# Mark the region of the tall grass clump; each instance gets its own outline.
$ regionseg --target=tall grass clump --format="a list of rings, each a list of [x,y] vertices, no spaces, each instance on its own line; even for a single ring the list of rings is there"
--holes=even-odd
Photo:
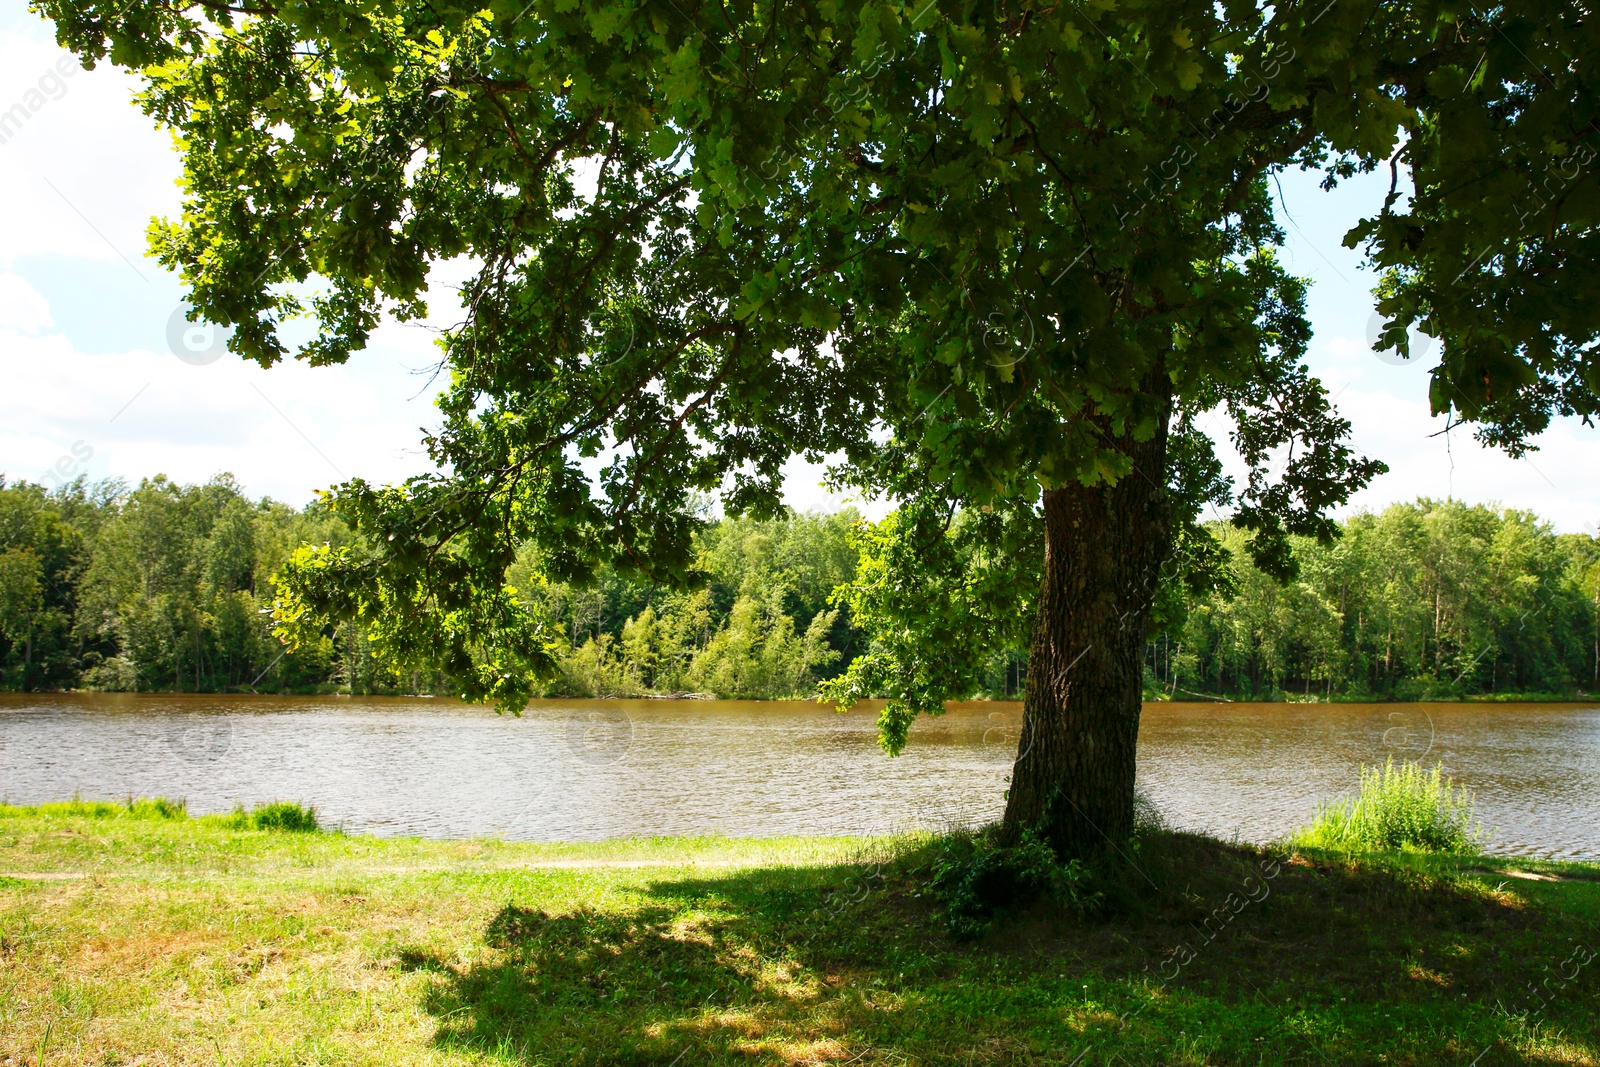
[[[1474,821],[1474,801],[1469,789],[1455,787],[1437,764],[1431,773],[1408,761],[1397,768],[1392,758],[1382,767],[1362,767],[1359,794],[1320,806],[1312,823],[1289,838],[1290,846],[1341,851],[1402,851],[1474,854],[1477,850],[1482,828]]]
[[[237,809],[229,819],[232,828],[295,832],[317,832],[320,828],[315,808],[288,801],[282,801],[259,805],[247,814],[242,808]]]

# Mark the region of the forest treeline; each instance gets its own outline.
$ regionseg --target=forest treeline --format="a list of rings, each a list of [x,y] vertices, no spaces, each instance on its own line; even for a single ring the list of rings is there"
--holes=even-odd
[[[1332,545],[1295,541],[1299,577],[1282,584],[1251,566],[1242,533],[1219,523],[1213,530],[1231,560],[1223,590],[1183,599],[1147,650],[1146,695],[1176,699],[1417,699],[1488,695],[1577,696],[1600,687],[1600,543],[1585,534],[1558,534],[1531,513],[1421,499],[1348,518]],[[327,631],[320,642],[288,653],[272,632],[273,575],[298,545],[342,541],[349,532],[317,504],[302,508],[247,497],[230,475],[182,486],[160,476],[139,483],[75,481],[54,489],[0,480],[0,687],[12,690],[246,692],[448,693],[446,681],[429,671],[396,668],[376,656],[365,634],[349,624]],[[604,573],[584,588],[540,581],[532,558],[519,559],[510,576],[558,631],[559,674],[546,695],[630,696],[696,694],[741,698],[804,697],[867,649],[867,639],[832,592],[856,573],[852,531],[862,517],[849,509],[764,522],[729,517],[708,525],[698,539],[697,584],[686,590],[663,589]],[[1018,697],[1026,675],[1026,649],[997,649],[974,696]]]
[[[1230,551],[1232,595],[1212,594],[1183,604],[1184,621],[1150,643],[1146,659],[1157,691],[1174,697],[1445,699],[1475,695],[1580,696],[1600,687],[1600,542],[1586,534],[1557,534],[1530,512],[1424,499],[1346,518],[1331,546],[1300,538],[1293,543],[1299,576],[1285,585],[1249,565],[1242,532],[1218,523],[1212,531]]]

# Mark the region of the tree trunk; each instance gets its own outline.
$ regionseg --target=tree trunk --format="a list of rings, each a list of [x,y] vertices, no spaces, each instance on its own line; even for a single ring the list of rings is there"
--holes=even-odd
[[[1087,856],[1111,846],[1120,848],[1133,831],[1136,747],[1141,707],[1143,658],[1149,612],[1170,548],[1170,510],[1166,495],[1167,429],[1164,413],[1157,433],[1146,443],[1121,439],[1124,452],[1133,460],[1133,470],[1113,486],[1085,487],[1076,482],[1044,493],[1045,560],[1026,680],[1024,720],[1001,832],[1011,842],[1028,828],[1041,833],[1062,857]]]

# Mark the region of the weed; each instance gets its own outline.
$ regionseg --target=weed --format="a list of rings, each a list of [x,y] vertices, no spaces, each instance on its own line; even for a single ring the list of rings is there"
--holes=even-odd
[[[1382,768],[1363,767],[1359,795],[1320,806],[1313,822],[1290,838],[1291,847],[1367,852],[1388,851],[1435,852],[1466,855],[1475,853],[1482,831],[1473,819],[1473,799],[1469,790],[1456,788],[1437,765],[1431,773],[1408,761],[1397,768],[1391,758]]]
[[[1015,845],[1000,845],[994,827],[972,834],[953,834],[940,844],[933,863],[930,887],[948,930],[959,939],[982,935],[997,912],[1026,906],[1042,898],[1053,901],[1080,915],[1095,910],[1102,896],[1089,888],[1089,871],[1077,858],[1063,863],[1044,839],[1027,829]]]
[[[258,806],[248,814],[241,808],[236,809],[229,821],[232,828],[292,832],[317,832],[320,828],[315,808],[288,801],[279,801]]]

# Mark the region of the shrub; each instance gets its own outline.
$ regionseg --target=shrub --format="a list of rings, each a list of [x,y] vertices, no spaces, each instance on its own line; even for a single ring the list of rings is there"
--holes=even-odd
[[[686,677],[695,690],[710,692],[724,699],[756,699],[806,696],[815,690],[815,670],[831,665],[841,654],[828,646],[827,637],[837,617],[837,610],[816,613],[804,635],[796,632],[794,619],[784,611],[784,588],[774,588],[765,599],[742,595],[735,601],[725,624],[692,659]]]
[[[997,842],[993,828],[973,834],[957,834],[947,838],[934,862],[930,889],[941,910],[941,916],[952,934],[963,939],[983,934],[996,912],[1028,905],[1041,898],[1051,900],[1079,914],[1090,912],[1099,904],[1100,894],[1089,889],[1089,871],[1077,858],[1062,864],[1049,844],[1030,830],[1024,831],[1016,845],[1004,846]]]
[[[93,691],[116,692],[137,692],[139,687],[139,678],[137,666],[127,657],[119,655],[105,659],[84,672],[82,679],[83,688]]]
[[[1437,765],[1430,774],[1415,763],[1406,762],[1396,769],[1392,758],[1382,767],[1362,767],[1359,794],[1320,806],[1312,823],[1291,837],[1290,846],[1345,851],[1405,851],[1471,854],[1476,852],[1482,829],[1473,820],[1473,797],[1466,788],[1457,789]]]

